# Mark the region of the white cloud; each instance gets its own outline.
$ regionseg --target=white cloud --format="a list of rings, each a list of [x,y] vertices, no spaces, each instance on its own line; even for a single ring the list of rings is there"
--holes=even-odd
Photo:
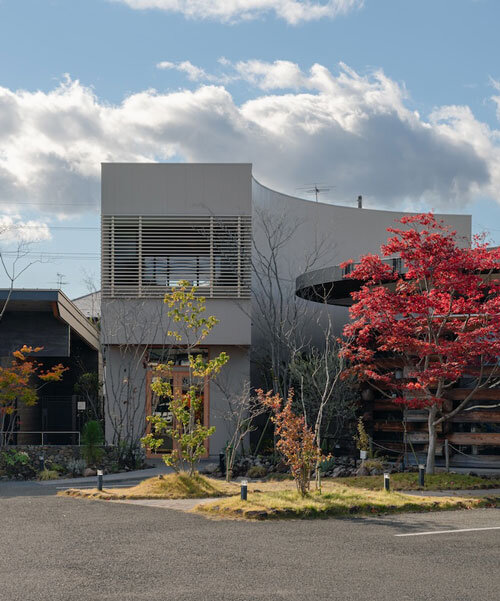
[[[176,70],[182,73],[185,73],[190,81],[208,81],[213,80],[213,76],[207,73],[201,68],[194,65],[189,61],[184,61],[177,63],[167,61],[163,61],[156,64],[157,68],[164,70]]]
[[[194,89],[165,93],[149,90],[127,96],[120,105],[111,105],[98,99],[91,89],[68,78],[50,92],[14,91],[0,87],[0,205],[4,213],[11,213],[27,202],[58,215],[85,212],[98,205],[100,162],[178,160],[207,162],[226,161],[253,162],[255,176],[267,185],[293,194],[304,182],[323,181],[335,185],[333,196],[338,202],[351,201],[362,192],[367,202],[396,209],[421,203],[438,208],[457,209],[481,194],[500,199],[500,132],[477,120],[468,107],[444,106],[425,118],[408,108],[407,91],[380,71],[362,76],[342,64],[337,74],[316,63],[306,73],[289,61],[246,61],[233,64],[223,58],[221,75],[212,75],[187,62],[167,68],[179,68],[193,79],[244,79],[258,90],[252,99],[239,105],[225,86],[194,84]]]
[[[23,221],[17,216],[13,217],[9,215],[0,215],[0,242],[8,245],[17,242],[38,242],[44,240],[50,240],[52,237],[48,226],[46,223],[36,220]]]
[[[301,22],[313,21],[325,18],[333,18],[357,8],[362,7],[364,0],[111,0],[127,4],[130,8],[138,10],[155,9],[181,14],[188,18],[199,19],[210,19],[225,22],[235,22],[259,18],[272,14],[290,24],[295,25]]]
[[[492,99],[496,105],[496,111],[497,117],[500,121],[500,95],[493,95]],[[500,81],[498,81],[490,77],[490,83],[493,88],[498,92],[500,92]]]

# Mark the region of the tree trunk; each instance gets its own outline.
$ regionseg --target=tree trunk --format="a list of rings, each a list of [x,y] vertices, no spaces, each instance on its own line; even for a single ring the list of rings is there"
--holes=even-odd
[[[321,487],[321,480],[320,465],[321,463],[320,459],[317,459],[316,464],[316,471],[315,475],[316,477],[315,479],[316,489],[321,495],[322,490]]]
[[[225,477],[226,475],[226,482],[230,482],[230,477],[232,469],[233,461],[233,452],[228,449],[230,448],[226,448],[225,454],[226,472]]]
[[[437,413],[437,405],[433,405],[429,408],[428,423],[428,431],[429,439],[427,459],[426,470],[426,474],[434,474],[435,470],[435,463],[436,441],[436,430],[435,421]]]

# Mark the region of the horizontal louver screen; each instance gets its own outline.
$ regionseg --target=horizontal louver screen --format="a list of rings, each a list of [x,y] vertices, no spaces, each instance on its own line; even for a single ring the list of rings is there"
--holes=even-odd
[[[198,288],[199,294],[211,298],[246,298],[250,297],[251,271],[251,216],[102,216],[102,298],[130,297],[161,298],[182,280],[188,280]]]

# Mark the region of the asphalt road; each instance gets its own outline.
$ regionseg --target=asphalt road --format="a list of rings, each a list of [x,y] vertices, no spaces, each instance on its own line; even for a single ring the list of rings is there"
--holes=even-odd
[[[426,514],[408,514],[396,517],[336,520],[264,522],[215,521],[173,510],[55,497],[53,487],[22,483],[11,485],[0,483],[0,601],[153,601],[274,601],[280,600],[403,601],[498,601],[500,597],[500,529],[401,537],[397,534],[463,529],[500,527],[500,510],[494,509]]]

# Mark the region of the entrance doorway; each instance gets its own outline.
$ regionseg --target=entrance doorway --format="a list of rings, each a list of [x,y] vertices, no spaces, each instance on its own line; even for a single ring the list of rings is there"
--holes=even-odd
[[[169,407],[170,401],[167,399],[159,398],[152,389],[151,384],[157,378],[161,378],[169,382],[175,397],[189,393],[189,371],[180,367],[174,367],[170,373],[162,376],[161,372],[153,371],[154,368],[149,367],[147,372],[146,389],[146,416],[153,415],[165,418],[170,425],[172,423],[173,417]],[[202,408],[201,415],[197,416],[202,422],[204,426],[209,426],[209,405],[208,382],[206,381],[200,388],[199,393],[202,399]],[[163,440],[163,446],[156,452],[147,451],[147,457],[152,458],[161,457],[162,454],[168,453],[176,448],[175,442],[168,435],[162,436]],[[209,451],[208,439],[205,443],[206,452],[203,457],[208,457]],[[148,420],[146,423],[146,433],[151,433],[151,425]]]

